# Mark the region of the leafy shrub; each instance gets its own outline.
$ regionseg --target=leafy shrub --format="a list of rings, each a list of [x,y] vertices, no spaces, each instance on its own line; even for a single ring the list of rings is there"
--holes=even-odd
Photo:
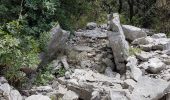
[[[13,21],[8,23],[0,30],[0,67],[2,64],[5,68],[3,69],[5,70],[3,74],[6,76],[6,77],[14,86],[19,83],[24,79],[24,74],[19,71],[21,67],[33,67],[35,68],[39,62],[38,51],[39,51],[38,47],[38,43],[33,37],[29,36],[26,35],[22,33],[22,25],[17,21]]]

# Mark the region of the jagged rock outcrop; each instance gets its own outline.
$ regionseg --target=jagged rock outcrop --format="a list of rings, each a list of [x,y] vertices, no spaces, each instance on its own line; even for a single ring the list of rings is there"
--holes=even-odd
[[[111,20],[110,19],[109,26],[110,27],[107,33],[108,34],[108,38],[110,43],[111,48],[112,48],[114,59],[116,65],[116,69],[122,74],[126,72],[126,62],[128,55],[129,46],[126,40],[125,39],[124,33],[120,24],[119,15],[117,14],[112,15],[115,17],[113,18],[115,19]]]
[[[129,25],[122,25],[122,28],[124,32],[126,39],[130,41],[133,41],[138,38],[146,37],[147,35],[145,31],[144,31],[140,28]]]

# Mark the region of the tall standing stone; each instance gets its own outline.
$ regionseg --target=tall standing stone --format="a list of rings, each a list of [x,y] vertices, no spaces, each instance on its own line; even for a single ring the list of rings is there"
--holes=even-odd
[[[109,21],[108,34],[107,32],[108,36],[108,37],[110,44],[111,47],[113,52],[115,64],[116,64],[116,69],[122,74],[126,72],[126,62],[128,55],[129,46],[126,40],[125,41],[125,36],[124,34],[121,26],[120,23],[119,15],[116,13],[114,14],[113,15],[114,19],[111,18],[113,17],[108,17],[110,18]]]

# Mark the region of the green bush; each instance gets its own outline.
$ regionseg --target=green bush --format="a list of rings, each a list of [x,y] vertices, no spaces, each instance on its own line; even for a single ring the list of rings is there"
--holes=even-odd
[[[22,33],[22,25],[17,21],[13,21],[8,23],[0,30],[0,66],[2,66],[2,64],[5,68],[3,69],[5,70],[3,74],[4,74],[7,79],[12,83],[10,84],[14,84],[14,86],[22,81],[23,78],[24,80],[24,74],[19,71],[21,67],[28,67],[35,68],[39,62],[38,51],[39,51],[38,46],[39,46],[35,39],[33,37],[29,36],[26,35]]]

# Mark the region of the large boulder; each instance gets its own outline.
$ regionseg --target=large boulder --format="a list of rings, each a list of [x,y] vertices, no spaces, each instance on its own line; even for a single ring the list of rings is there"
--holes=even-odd
[[[154,73],[155,74],[159,72],[164,69],[166,65],[158,58],[153,58],[149,59],[148,63],[149,62],[147,70],[151,73]]]
[[[144,31],[140,28],[134,26],[128,25],[122,25],[122,28],[124,32],[125,36],[127,40],[132,41],[138,38],[145,37],[147,36],[146,32]]]
[[[37,71],[39,71],[41,69],[53,60],[57,58],[58,57],[62,56],[66,53],[68,53],[69,49],[67,43],[67,41],[70,35],[70,32],[64,30],[60,28],[59,24],[58,26],[53,28],[51,31],[51,33],[52,35],[47,47],[47,52],[44,54],[40,63],[38,66]]]
[[[108,32],[107,32],[111,48],[112,48],[113,53],[116,66],[116,69],[121,73],[125,73],[126,71],[126,65],[125,63],[128,56],[129,45],[128,44],[126,40],[125,39],[125,38],[122,28],[120,24],[119,15],[117,14],[112,15],[115,17],[113,18],[115,19],[111,20],[110,19],[109,28]]]
[[[163,80],[159,79],[155,79],[148,77],[144,76],[146,77],[142,77],[138,80],[137,84],[134,89],[130,97],[131,97],[131,100],[158,100],[164,95],[164,91],[168,86],[169,83]]]

